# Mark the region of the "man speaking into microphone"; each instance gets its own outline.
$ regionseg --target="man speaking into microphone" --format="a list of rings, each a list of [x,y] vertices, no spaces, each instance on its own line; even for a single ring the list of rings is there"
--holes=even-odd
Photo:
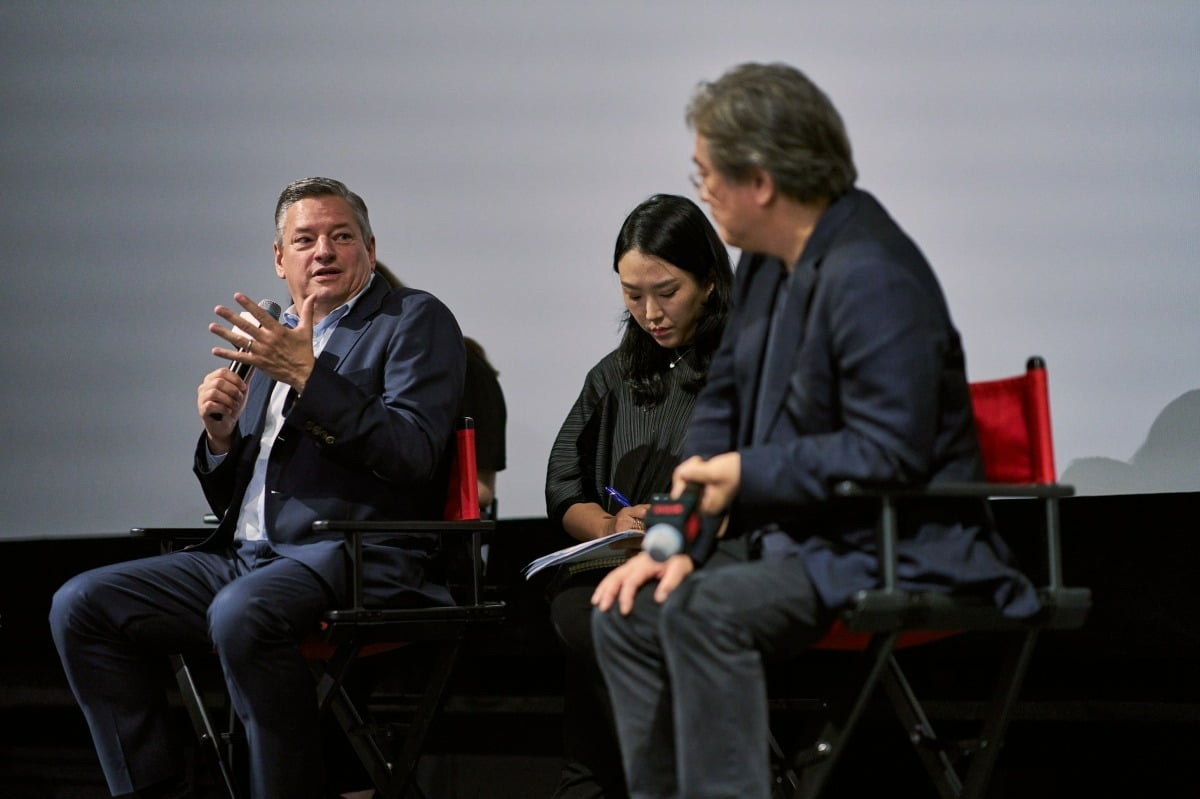
[[[324,772],[314,681],[297,645],[317,624],[327,609],[348,603],[347,555],[342,537],[321,537],[310,529],[315,519],[440,519],[448,469],[450,436],[464,381],[465,355],[460,329],[449,310],[428,292],[392,286],[374,274],[375,242],[364,201],[338,180],[309,177],[284,187],[275,209],[274,268],[293,302],[280,321],[244,293],[233,294],[239,310],[218,306],[210,331],[223,340],[211,353],[223,364],[206,375],[197,390],[197,411],[203,427],[194,456],[194,470],[219,523],[209,539],[194,549],[100,568],[70,579],[55,595],[49,620],[66,675],[87,719],[111,793],[144,797],[189,797],[180,754],[171,745],[173,731],[163,683],[166,654],[216,649],[235,710],[247,729],[251,796],[266,799],[329,796]],[[424,536],[399,537],[388,545],[364,545],[364,594],[368,605],[450,603],[448,589],[427,577],[434,544]]]
[[[645,551],[610,573],[593,594],[593,628],[598,658],[611,695],[630,797],[767,799],[771,796],[764,659],[798,654],[822,636],[838,608],[857,591],[876,584],[873,519],[836,502],[830,492],[839,479],[908,484],[974,479],[982,474],[960,342],[936,279],[920,251],[873,196],[855,187],[856,172],[843,122],[824,92],[791,66],[746,64],[697,89],[686,117],[695,134],[693,181],[727,245],[740,248],[732,315],[697,403],[672,489],[677,498],[689,482],[701,485],[700,512],[728,518],[728,535],[746,543],[741,562],[726,557],[733,545],[721,544],[717,558],[701,534],[689,548],[660,562]],[[899,579],[904,587],[940,591],[978,591],[1013,616],[1029,615],[1039,607],[1032,586],[1015,568],[979,505],[977,518],[958,523],[926,518],[899,545]]]

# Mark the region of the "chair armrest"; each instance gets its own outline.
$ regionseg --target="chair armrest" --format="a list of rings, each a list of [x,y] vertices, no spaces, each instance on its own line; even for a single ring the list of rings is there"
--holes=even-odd
[[[1064,484],[1016,484],[981,482],[951,482],[912,486],[869,485],[847,480],[835,484],[834,493],[841,497],[883,498],[890,497],[899,499],[924,498],[985,498],[994,497],[1061,498],[1075,495],[1075,486]]]
[[[401,534],[438,534],[444,536],[469,536],[472,575],[471,580],[471,595],[473,604],[480,604],[482,597],[482,534],[494,530],[497,523],[492,520],[439,521],[373,520],[356,521],[350,520],[318,520],[312,523],[312,529],[317,532],[342,533],[349,547],[352,611],[363,611],[363,602],[362,547],[365,537],[389,537]]]
[[[1075,495],[1074,485],[1055,483],[1014,484],[989,482],[950,482],[913,486],[894,486],[879,484],[865,484],[847,480],[834,484],[833,491],[836,496],[844,498],[874,499],[880,502],[880,523],[877,542],[881,588],[884,592],[896,591],[896,574],[899,507],[908,501],[917,500],[924,501],[1005,498],[1026,498],[1038,500],[1044,508],[1045,517],[1042,529],[1045,545],[1047,580],[1046,589],[1053,592],[1062,588],[1061,548],[1057,500]]]
[[[947,631],[968,630],[1009,630],[1026,629],[1032,625],[1047,629],[1077,629],[1083,625],[1091,608],[1091,591],[1085,588],[1060,588],[1056,590],[1043,589],[1038,592],[1042,610],[1032,618],[1006,618],[1000,609],[982,597],[962,597],[926,591],[896,591],[866,590],[857,592],[851,600],[850,611],[844,618],[848,631],[869,633],[896,632],[906,629]]]

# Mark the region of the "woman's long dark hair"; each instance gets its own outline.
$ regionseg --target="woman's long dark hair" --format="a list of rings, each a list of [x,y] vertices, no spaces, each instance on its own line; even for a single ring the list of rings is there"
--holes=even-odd
[[[733,282],[733,273],[725,246],[704,213],[694,202],[681,196],[657,194],[639,204],[626,218],[617,237],[613,263],[614,272],[619,272],[617,265],[625,254],[634,250],[659,259],[690,273],[702,288],[711,281],[714,290],[705,299],[688,358],[700,376],[683,387],[690,391],[697,392],[704,382],[727,319]],[[660,346],[638,324],[627,310],[622,320],[623,334],[618,350],[623,374],[632,387],[638,405],[656,405],[665,398],[667,389],[664,376],[675,356],[671,350]]]

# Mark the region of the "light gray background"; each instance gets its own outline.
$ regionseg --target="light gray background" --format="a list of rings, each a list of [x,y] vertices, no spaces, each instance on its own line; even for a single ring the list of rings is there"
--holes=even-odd
[[[371,210],[380,256],[406,281],[439,294],[498,365],[509,408],[509,467],[499,481],[501,516],[543,516],[542,484],[549,446],[589,367],[615,344],[621,303],[610,266],[613,241],[622,217],[645,196],[660,191],[689,194],[691,144],[682,111],[694,85],[739,62],[783,60],[799,66],[828,91],[847,120],[864,188],[874,192],[921,245],[939,273],[966,343],[972,380],[1012,373],[1035,351],[1049,360],[1060,469],[1093,455],[1125,468],[1167,403],[1197,387],[1200,203],[1200,5],[1194,2],[726,2],[443,2],[77,3],[8,1],[0,5],[0,167],[3,171],[3,307],[0,537],[120,532],[135,524],[193,524],[206,509],[190,472],[196,384],[212,366],[211,310],[236,290],[286,300],[270,261],[271,207],[283,184],[306,175],[338,176],[364,196]],[[1167,474],[1190,470],[1197,489],[1195,448]],[[1196,428],[1194,407],[1180,412],[1182,429]]]

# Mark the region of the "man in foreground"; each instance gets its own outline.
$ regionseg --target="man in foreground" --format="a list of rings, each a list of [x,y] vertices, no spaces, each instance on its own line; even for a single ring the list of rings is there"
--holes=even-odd
[[[595,590],[593,624],[600,661],[612,698],[631,797],[730,797],[768,799],[770,792],[764,659],[798,654],[817,640],[853,592],[876,584],[873,509],[835,503],[830,490],[839,479],[908,484],[975,479],[982,475],[961,346],[938,283],[920,251],[872,196],[855,188],[856,173],[842,120],[822,90],[790,66],[747,64],[698,89],[687,112],[695,135],[696,185],[726,243],[744,250],[736,274],[734,311],[695,411],[672,490],[678,496],[687,482],[703,485],[702,513],[728,516],[728,536],[745,539],[747,559],[730,559],[728,543],[676,555],[660,564],[644,552],[610,574]],[[903,588],[982,592],[1015,617],[1038,609],[1032,585],[1013,567],[980,502],[950,516],[919,513],[899,545],[899,576]]]

